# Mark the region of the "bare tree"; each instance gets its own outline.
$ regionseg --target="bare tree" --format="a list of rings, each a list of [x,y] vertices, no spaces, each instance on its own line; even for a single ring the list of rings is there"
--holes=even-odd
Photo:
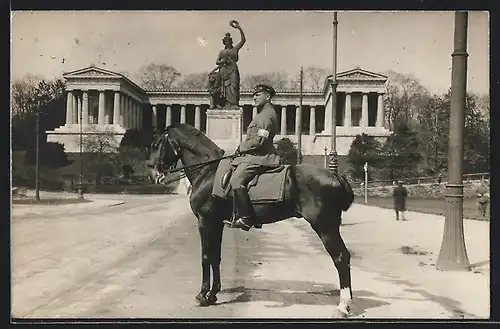
[[[181,75],[174,67],[168,65],[162,64],[158,64],[150,63],[141,67],[137,74],[138,81],[142,88],[149,90],[159,90],[170,89],[176,81]]]
[[[37,87],[41,79],[35,76],[29,75],[22,79],[14,82],[12,86],[12,115],[14,116],[25,117],[32,113],[37,102],[36,100],[36,96]]]
[[[304,69],[304,89],[307,89],[315,91],[320,91],[323,89],[325,81],[328,76],[331,72],[327,69],[313,66],[311,66]]]
[[[272,86],[276,90],[285,90],[288,85],[288,77],[287,73],[281,72],[270,72],[272,73],[257,74],[245,76],[242,80],[242,89],[252,89],[255,85],[260,84],[268,84]]]
[[[112,172],[116,158],[118,148],[118,144],[116,140],[116,137],[112,130],[106,128],[104,129],[98,129],[92,126],[91,126],[82,139],[82,148],[86,156],[86,165],[91,172],[95,173],[97,184],[100,184],[101,177],[106,173],[110,174]]]
[[[187,75],[180,81],[178,85],[180,88],[191,89],[207,89],[208,76],[208,72],[204,72],[200,73],[196,73]]]
[[[399,73],[392,71],[390,71],[385,74],[388,76],[387,89],[385,100],[385,104],[387,120],[390,129],[393,130],[399,122],[403,122],[410,124],[414,123],[417,119],[418,111],[424,107],[431,97],[427,89],[421,85],[417,78],[416,78],[411,74],[408,75]]]

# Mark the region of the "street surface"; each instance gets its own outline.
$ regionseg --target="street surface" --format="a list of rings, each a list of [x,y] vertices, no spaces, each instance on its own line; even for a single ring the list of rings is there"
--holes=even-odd
[[[223,244],[222,286],[217,305],[204,308],[195,306],[194,299],[201,285],[200,245],[196,220],[190,209],[187,197],[180,195],[141,196],[136,195],[88,196],[96,202],[67,206],[14,206],[12,224],[12,316],[20,318],[100,317],[104,318],[330,318],[339,299],[337,271],[314,232],[304,220],[292,219],[264,226],[262,230],[243,231],[225,228]],[[408,212],[408,222],[395,222],[393,210],[357,205],[344,214],[343,237],[352,254],[353,318],[489,318],[489,225],[485,222],[465,220],[466,245],[473,271],[468,272],[439,272],[433,266],[439,252],[444,222],[440,216]],[[422,254],[403,254],[400,249],[407,246]]]

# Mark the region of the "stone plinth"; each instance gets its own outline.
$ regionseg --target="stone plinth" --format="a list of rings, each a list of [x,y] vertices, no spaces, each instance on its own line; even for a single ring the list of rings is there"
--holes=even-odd
[[[69,125],[62,126],[52,131],[47,131],[47,142],[57,142],[63,144],[66,152],[73,153],[79,152],[80,144],[80,128],[79,124],[67,124]],[[84,139],[91,135],[95,135],[101,133],[112,133],[116,144],[118,146],[125,133],[126,129],[119,125],[98,125],[84,124],[82,127],[82,138]]]
[[[211,109],[207,110],[207,115],[206,136],[224,150],[226,155],[233,153],[242,141],[243,119],[243,112],[242,107],[238,109]]]

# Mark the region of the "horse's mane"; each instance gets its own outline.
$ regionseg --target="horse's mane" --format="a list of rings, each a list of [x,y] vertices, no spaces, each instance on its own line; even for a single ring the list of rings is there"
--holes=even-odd
[[[225,152],[220,148],[200,131],[194,127],[188,124],[180,123],[175,123],[166,128],[170,134],[173,130],[179,132],[174,134],[180,138],[183,145],[190,150],[202,155],[212,158],[220,158]]]

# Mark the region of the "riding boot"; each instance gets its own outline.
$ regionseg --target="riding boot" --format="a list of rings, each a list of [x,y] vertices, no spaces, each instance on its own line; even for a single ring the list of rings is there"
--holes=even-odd
[[[254,210],[247,190],[244,186],[233,190],[236,204],[235,213],[235,218],[237,218],[233,225],[234,227],[244,229],[242,230],[248,231],[253,225],[253,221],[255,217]]]

